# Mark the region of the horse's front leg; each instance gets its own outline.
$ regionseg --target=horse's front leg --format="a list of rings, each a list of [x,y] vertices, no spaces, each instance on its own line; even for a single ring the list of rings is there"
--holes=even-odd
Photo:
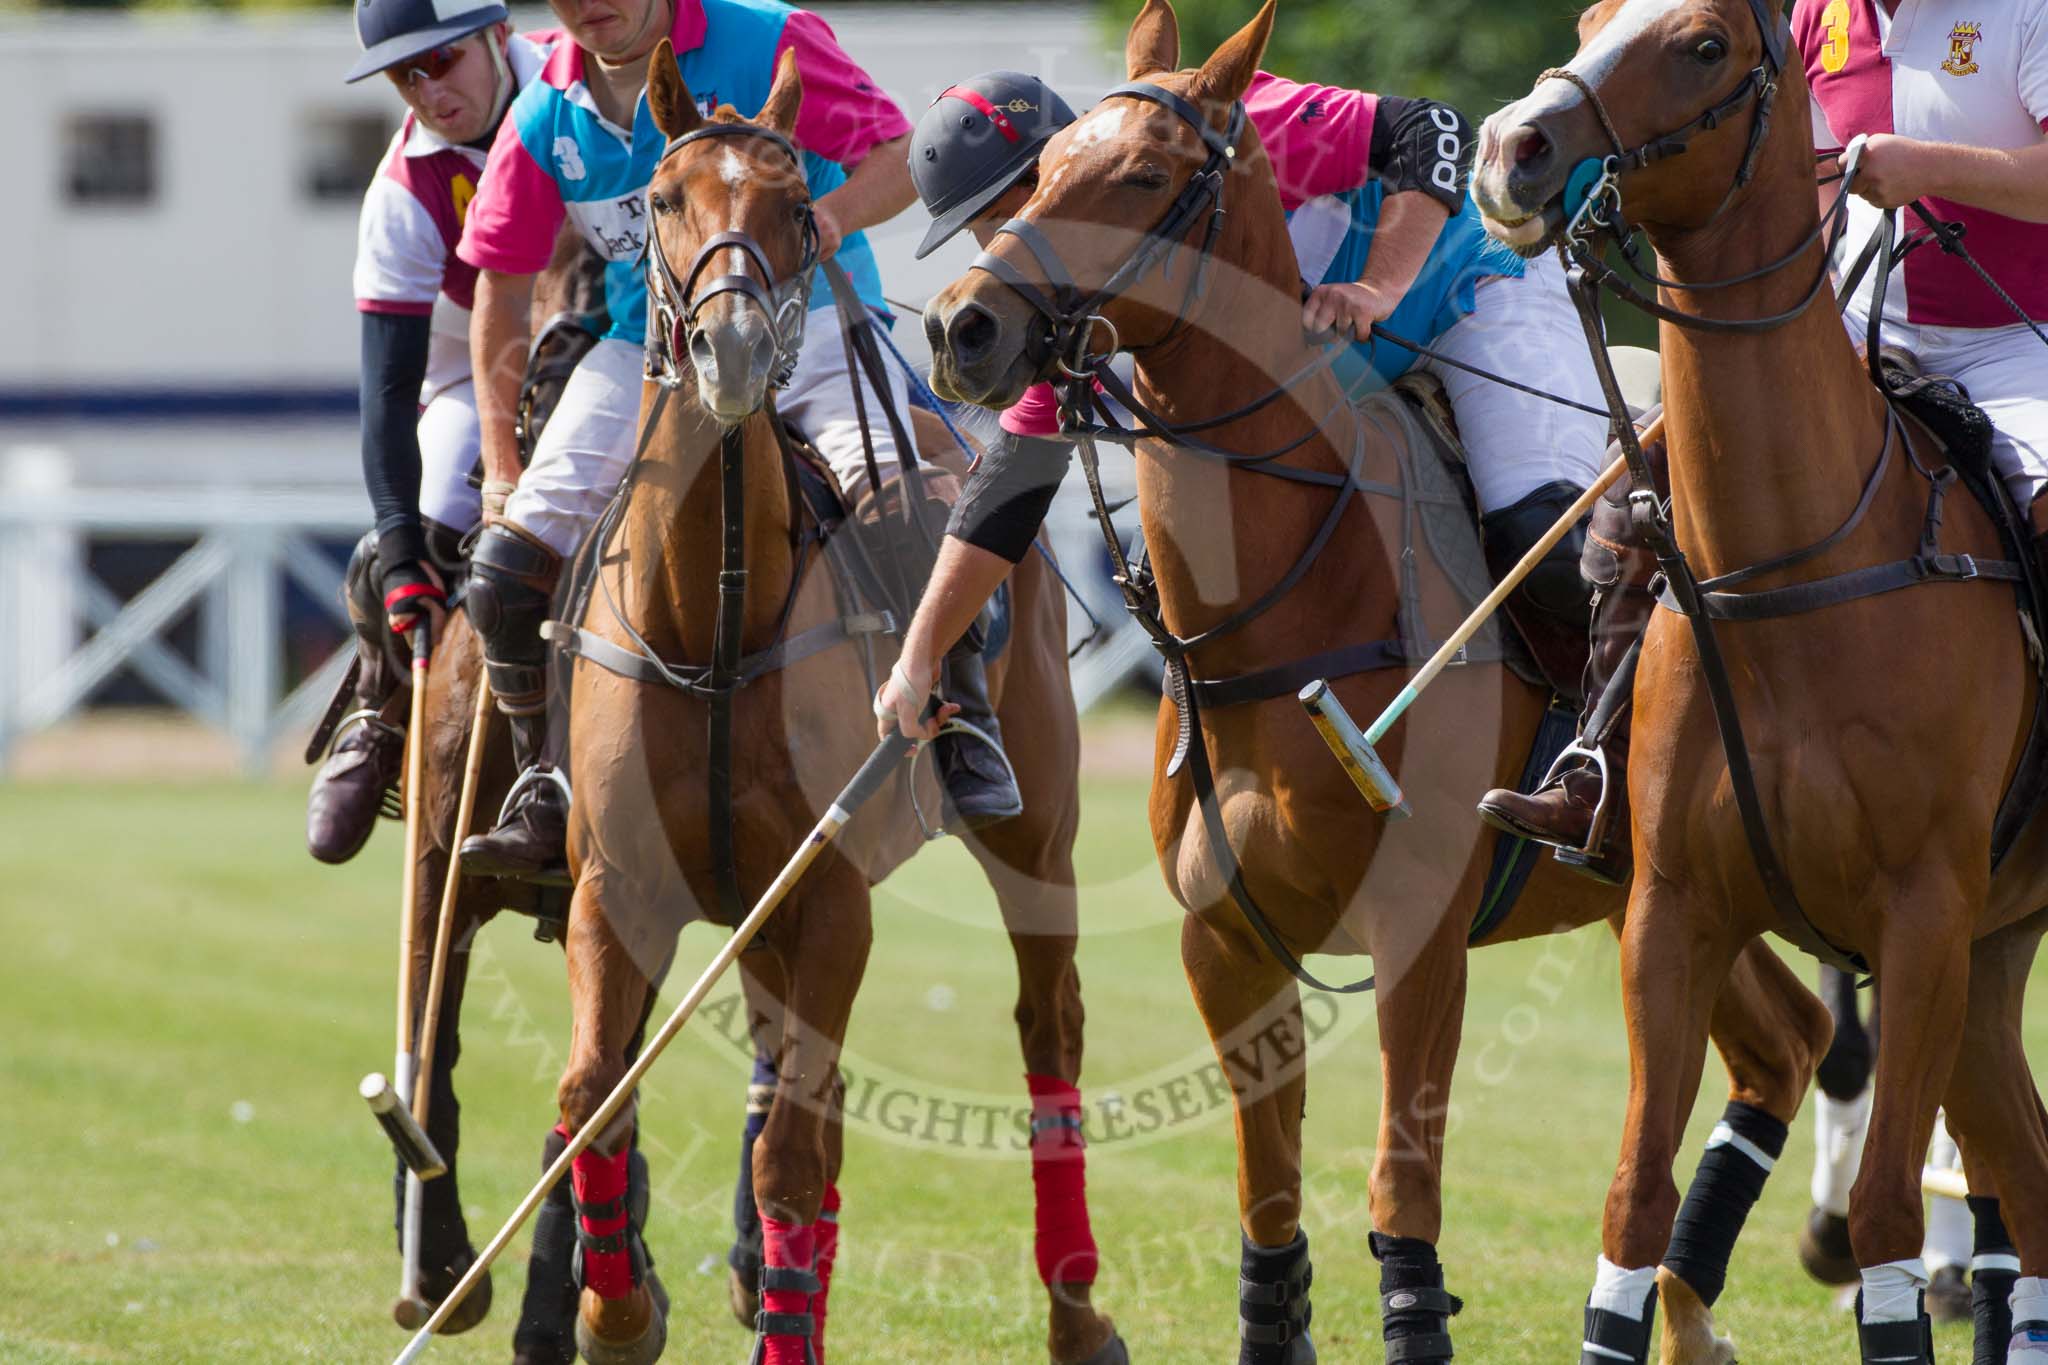
[[[1974,945],[1961,1061],[1955,1066],[1944,1102],[1949,1125],[1962,1150],[1969,1175],[1976,1244],[1971,1276],[1976,1323],[1975,1360],[2006,1362],[2017,1322],[2033,1322],[2048,1337],[2048,1123],[2026,1058],[2019,1026],[2026,984],[2039,944],[2040,931],[2014,928],[1990,936]]]
[[[1310,1266],[1307,1237],[1301,1228],[1301,1127],[1305,1094],[1306,1044],[1297,983],[1244,933],[1222,930],[1192,913],[1183,922],[1181,954],[1190,987],[1231,1090],[1237,1139],[1241,1236],[1239,1365],[1303,1365],[1316,1359],[1308,1334]],[[1236,915],[1228,904],[1219,914]]]
[[[872,941],[870,892],[864,874],[843,859],[829,853],[809,874],[798,901],[785,908],[774,944],[787,970],[776,1061],[777,1086],[766,1124],[753,1151],[753,1183],[762,1229],[761,1309],[757,1322],[759,1365],[824,1365],[824,1331],[832,1265],[837,1252],[843,1085],[837,1063]]]
[[[1683,889],[1658,875],[1653,862],[1641,856],[1622,937],[1623,999],[1630,1040],[1630,1089],[1618,1170],[1608,1195],[1603,1223],[1603,1252],[1586,1308],[1582,1365],[1646,1365],[1653,1345],[1658,1268],[1669,1243],[1680,1200],[1670,1172],[1700,1083],[1711,1019],[1740,945],[1721,918]]]
[[[648,1194],[645,1166],[635,1153],[637,1099],[629,1099],[571,1166],[571,1185],[583,1266],[575,1343],[590,1365],[647,1365],[659,1358],[666,1341],[667,1296],[652,1269],[642,1238]],[[565,1141],[591,1120],[624,1077],[655,988],[610,921],[602,876],[584,873],[570,906],[566,944],[573,1017],[570,1059],[557,1091],[562,1123],[556,1134]]]
[[[1983,899],[1987,869],[1964,884],[1941,845],[1929,842],[1921,864],[1879,891],[1861,921],[1878,930],[1873,964],[1884,1025],[1879,1041],[1870,1126],[1860,1173],[1851,1192],[1850,1233],[1861,1277],[1859,1332],[1863,1361],[1932,1362],[1932,1340],[1923,1304],[1928,1275],[1922,1255],[1925,1232],[1921,1184],[1928,1139],[1942,1094],[1948,1088],[1969,1001],[1971,928]]]
[[[1764,940],[1754,940],[1743,948],[1715,1003],[1708,1030],[1729,1074],[1730,1099],[1708,1142],[1678,1218],[1657,1279],[1663,1318],[1661,1357],[1663,1365],[1728,1365],[1736,1359],[1733,1343],[1716,1332],[1712,1310],[1721,1293],[1736,1240],[1784,1146],[1789,1128],[1833,1033],[1828,1010]]]

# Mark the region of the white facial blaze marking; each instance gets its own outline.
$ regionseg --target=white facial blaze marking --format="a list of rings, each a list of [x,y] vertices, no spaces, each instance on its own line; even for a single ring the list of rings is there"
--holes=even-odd
[[[731,189],[739,190],[748,183],[749,175],[746,165],[733,149],[728,147],[722,150],[719,168],[721,180]]]
[[[1628,49],[1658,21],[1684,8],[1690,0],[1628,0],[1582,51],[1567,66],[1596,90],[1611,75]],[[1552,79],[1541,86],[1512,110],[1518,123],[1569,110],[1585,101],[1580,89],[1566,82]]]
[[[1072,142],[1076,149],[1105,142],[1116,136],[1120,130],[1127,110],[1122,106],[1115,106],[1097,111],[1078,126]]]

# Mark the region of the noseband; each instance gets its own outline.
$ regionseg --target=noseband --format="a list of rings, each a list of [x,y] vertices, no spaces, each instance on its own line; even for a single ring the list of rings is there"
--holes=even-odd
[[[1051,351],[1064,375],[1074,379],[1092,372],[1092,362],[1124,349],[1115,328],[1099,311],[1138,283],[1206,216],[1207,225],[1187,293],[1167,337],[1185,325],[1205,291],[1213,251],[1225,219],[1224,190],[1247,118],[1242,100],[1233,104],[1224,133],[1216,132],[1192,102],[1154,83],[1135,81],[1112,88],[1102,100],[1128,96],[1162,106],[1195,130],[1210,153],[1168,209],[1100,288],[1085,295],[1038,226],[1020,217],[1003,224],[996,235],[1014,237],[1029,250],[1046,278],[1045,286],[1037,285],[992,251],[981,252],[969,268],[988,272],[1019,295],[1048,322]],[[1089,346],[1097,323],[1109,330],[1111,342],[1103,353],[1090,354]]]
[[[808,197],[800,205],[803,241],[802,258],[794,275],[779,281],[761,245],[748,233],[736,230],[718,233],[700,247],[687,273],[679,278],[665,255],[650,203],[648,243],[651,322],[647,338],[646,376],[669,388],[680,387],[691,367],[685,359],[701,330],[697,318],[711,298],[735,293],[752,302],[766,317],[776,350],[769,386],[779,388],[789,381],[802,347],[813,273],[820,253],[816,223]],[[783,135],[760,125],[711,123],[669,141],[656,167],[690,144],[709,139],[753,139],[770,143],[789,157],[801,180],[803,163],[794,145]],[[740,252],[746,270],[703,279],[715,256],[726,251]]]

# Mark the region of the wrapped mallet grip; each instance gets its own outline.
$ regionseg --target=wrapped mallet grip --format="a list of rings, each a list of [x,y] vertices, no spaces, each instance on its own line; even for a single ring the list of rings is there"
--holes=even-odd
[[[359,1090],[391,1142],[398,1156],[408,1169],[423,1181],[443,1176],[448,1168],[445,1161],[429,1137],[415,1120],[409,1108],[383,1073],[371,1073],[363,1078]]]

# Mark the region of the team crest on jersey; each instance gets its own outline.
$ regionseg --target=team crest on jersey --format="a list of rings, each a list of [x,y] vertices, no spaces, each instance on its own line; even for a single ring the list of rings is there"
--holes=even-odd
[[[1957,77],[1975,74],[1981,69],[1974,57],[1974,49],[1982,36],[1981,26],[1974,22],[1958,22],[1949,33],[1950,55],[1942,65],[1944,71]]]
[[[476,185],[470,177],[457,173],[450,182],[450,189],[454,210],[458,224],[465,223],[467,210],[476,193]]]

